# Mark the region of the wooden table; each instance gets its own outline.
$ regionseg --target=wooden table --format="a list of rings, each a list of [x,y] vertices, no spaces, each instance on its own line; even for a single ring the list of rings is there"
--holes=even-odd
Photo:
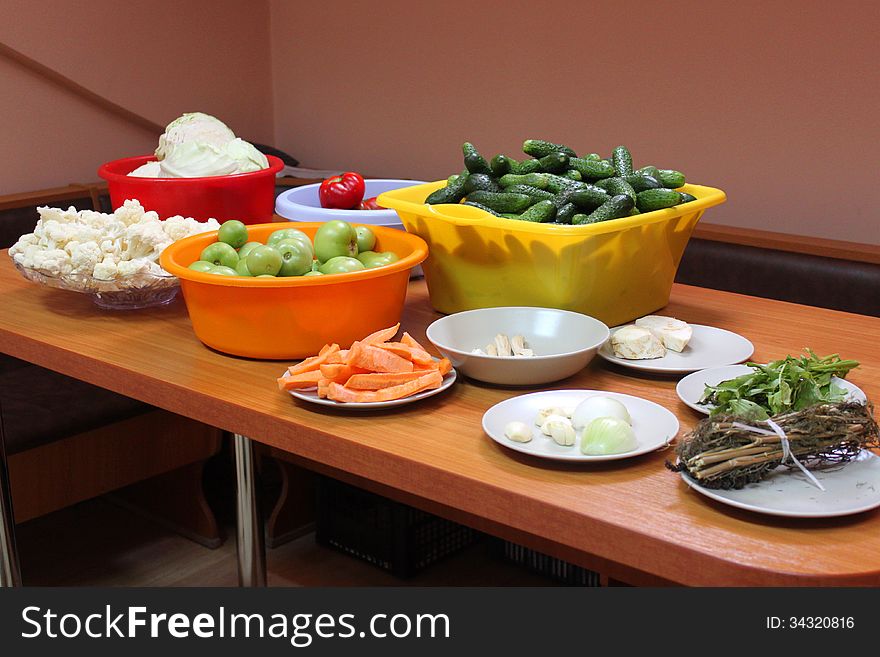
[[[342,478],[425,509],[635,584],[673,582],[691,585],[880,585],[880,511],[830,520],[788,520],[761,516],[719,505],[689,490],[676,475],[664,469],[669,450],[615,463],[576,466],[537,461],[498,446],[483,434],[479,418],[493,403],[522,393],[463,380],[441,395],[390,412],[346,413],[300,404],[277,389],[275,381],[285,364],[231,358],[207,349],[193,335],[182,300],[164,308],[121,313],[101,311],[84,296],[40,287],[23,280],[0,252],[0,351],[237,434],[241,449],[238,465],[245,484],[238,509],[252,504],[246,489],[253,482],[246,437],[290,454],[307,467]],[[754,341],[756,360],[773,359],[809,346],[821,354],[839,352],[863,363],[850,377],[871,399],[880,396],[880,319],[677,285],[665,314],[737,331]],[[674,411],[686,431],[700,418],[675,397],[675,379],[641,377],[612,368],[597,359],[580,374],[551,387],[603,389],[643,396]],[[428,323],[440,315],[431,310],[423,280],[411,283],[402,325],[420,340]],[[239,563],[259,570],[262,546],[254,542]],[[243,541],[260,529],[258,518],[244,509]]]

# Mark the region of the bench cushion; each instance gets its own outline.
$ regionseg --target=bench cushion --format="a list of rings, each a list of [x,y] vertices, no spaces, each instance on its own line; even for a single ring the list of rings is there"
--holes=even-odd
[[[676,280],[680,283],[867,315],[880,316],[880,265],[691,238],[680,264]]]

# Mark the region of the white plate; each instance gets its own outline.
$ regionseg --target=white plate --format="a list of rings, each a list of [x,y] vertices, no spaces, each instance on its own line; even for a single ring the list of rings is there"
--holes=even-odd
[[[455,381],[457,377],[457,372],[453,368],[443,379],[439,388],[423,391],[411,396],[396,400],[381,402],[340,402],[318,397],[316,388],[310,389],[288,391],[293,397],[303,401],[319,405],[343,409],[358,410],[364,411],[385,409],[407,404],[435,395],[449,388]]]
[[[800,471],[780,467],[767,479],[757,483],[747,485],[739,490],[722,490],[708,489],[698,485],[687,473],[681,472],[682,478],[691,488],[704,495],[719,502],[750,511],[778,516],[808,518],[822,518],[854,514],[880,507],[880,458],[868,451],[864,450],[852,461],[825,471],[817,470],[811,471],[825,488],[824,492],[812,485]]]
[[[695,372],[681,379],[676,386],[676,391],[680,399],[688,406],[696,411],[709,415],[713,406],[699,403],[706,385],[716,385],[721,382],[746,374],[753,372],[752,368],[746,365],[732,365],[725,367],[719,367]],[[846,380],[834,377],[833,382],[842,388],[848,391],[847,401],[855,401],[861,403],[866,403],[866,396],[860,388]]]
[[[740,363],[748,359],[754,353],[754,346],[749,340],[733,332],[714,327],[695,324],[691,324],[693,335],[685,349],[680,353],[668,350],[665,356],[654,359],[634,360],[619,358],[614,355],[610,338],[599,350],[599,355],[607,361],[626,367],[647,372],[665,374],[687,373],[703,369]],[[613,336],[623,326],[610,329]]]
[[[510,449],[542,458],[557,460],[588,462],[616,460],[633,457],[664,447],[675,437],[679,429],[679,422],[671,412],[656,403],[641,398],[619,393],[593,390],[555,390],[522,395],[505,400],[493,406],[483,415],[482,424],[484,431],[496,442]],[[539,410],[553,406],[563,407],[568,406],[572,407],[588,397],[597,395],[607,396],[616,399],[625,405],[633,421],[632,425],[639,445],[634,451],[608,455],[584,455],[579,451],[580,431],[575,445],[568,447],[560,446],[533,424]],[[533,428],[533,439],[527,443],[513,442],[505,436],[504,429],[507,423],[518,420]]]

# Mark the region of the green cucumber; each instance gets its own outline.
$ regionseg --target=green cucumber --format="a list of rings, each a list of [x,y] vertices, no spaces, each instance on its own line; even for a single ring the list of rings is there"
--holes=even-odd
[[[465,196],[464,186],[469,176],[468,170],[464,170],[452,183],[448,182],[446,187],[441,188],[432,193],[426,198],[425,203],[430,204],[457,203]]]
[[[519,219],[525,221],[540,223],[552,221],[557,213],[556,207],[552,201],[546,200],[537,202],[520,215]]]
[[[499,184],[505,188],[515,185],[527,185],[541,189],[546,189],[548,184],[548,178],[546,174],[540,173],[531,173],[529,174],[507,174],[499,179]]]
[[[501,153],[493,157],[489,164],[492,174],[498,178],[510,172],[511,166],[511,159]]]
[[[574,219],[578,219],[577,224],[591,224],[618,218],[628,216],[633,207],[633,200],[627,195],[622,194],[614,196],[594,211],[587,215],[581,214],[576,215],[571,223],[575,223]]]
[[[634,204],[636,200],[636,193],[632,186],[622,177],[617,176],[610,178],[604,179],[597,182],[596,186],[603,189],[613,196],[623,194],[629,196],[633,201]]]
[[[609,200],[610,196],[606,191],[594,185],[585,185],[584,187],[573,192],[569,195],[570,201],[576,205],[579,209],[592,210],[597,208]]]
[[[624,177],[633,174],[632,157],[629,151],[626,147],[621,145],[613,149],[612,154],[612,163],[616,171],[618,176]]]
[[[454,184],[457,179],[459,178],[459,174],[453,174],[447,178],[447,185],[449,185]]]
[[[548,191],[533,186],[522,184],[516,184],[505,189],[506,192],[525,194],[537,200],[549,200],[553,201],[555,199],[555,195]]]
[[[523,152],[535,158],[540,158],[555,152],[563,153],[571,157],[576,157],[575,151],[567,146],[543,140],[530,139],[524,141],[522,148]]]
[[[570,202],[560,206],[556,212],[556,222],[567,224],[571,223],[572,218],[577,212],[577,206]]]
[[[670,189],[661,188],[646,190],[638,193],[636,202],[636,206],[643,212],[649,212],[671,207],[681,202],[681,193]]]
[[[567,169],[562,175],[567,178],[579,182],[583,180],[583,178],[579,171],[575,169]]]
[[[648,189],[654,189],[662,187],[662,185],[656,177],[637,172],[623,178],[637,193]]]
[[[535,202],[533,198],[527,195],[523,194],[503,192],[491,192],[478,190],[468,195],[468,201],[476,202],[491,208],[499,213],[519,213],[524,211]]]
[[[681,199],[679,204],[688,203],[697,200],[696,197],[690,194],[682,192],[679,192]]]
[[[466,194],[479,190],[497,192],[501,191],[501,187],[495,179],[490,175],[479,173],[473,173],[469,175],[464,187]]]
[[[541,171],[541,166],[539,161],[535,159],[527,159],[521,162],[518,162],[510,157],[510,174],[522,175],[539,172]]]
[[[584,179],[596,180],[610,177],[615,175],[615,169],[612,165],[601,160],[596,160],[581,158],[569,158],[568,166],[581,174]]]
[[[658,168],[652,165],[647,165],[635,171],[637,173],[648,175],[653,177],[659,180],[660,172]]]
[[[497,212],[487,206],[481,204],[476,202],[470,201],[465,201],[464,205],[472,206],[496,216],[500,217],[501,215]]]
[[[637,207],[633,207],[630,211],[628,216],[635,216],[641,214],[640,210]]]
[[[597,153],[591,153],[586,156],[582,159],[592,160],[593,161],[598,161],[602,160],[601,156]]]
[[[567,154],[560,152],[555,152],[542,157],[538,160],[543,171],[551,173],[561,173],[567,168],[569,157]]]
[[[519,220],[521,216],[520,214],[512,213],[501,213],[501,217],[509,219],[518,220]]]
[[[582,188],[586,183],[576,181],[566,177],[553,174],[544,174],[547,181],[546,188],[555,194],[559,194],[560,192],[574,190]]]
[[[684,174],[679,171],[667,169],[661,169],[659,172],[659,180],[665,188],[676,189],[684,185],[686,181]]]
[[[483,157],[476,149],[473,144],[469,142],[465,142],[462,146],[462,150],[464,157],[464,163],[467,170],[471,173],[491,174],[492,172],[489,165]]]

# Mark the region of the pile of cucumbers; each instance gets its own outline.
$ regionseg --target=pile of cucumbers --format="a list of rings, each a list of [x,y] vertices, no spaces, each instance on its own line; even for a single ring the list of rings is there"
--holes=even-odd
[[[562,225],[590,224],[662,209],[696,200],[694,196],[676,190],[685,184],[685,176],[679,171],[648,166],[634,170],[630,151],[624,146],[615,147],[610,158],[603,158],[595,152],[580,158],[569,146],[531,138],[523,143],[523,152],[531,158],[519,161],[499,153],[488,162],[469,141],[462,145],[465,169],[447,180],[447,185],[429,195],[425,203],[434,204],[463,202],[496,216],[525,221]]]

